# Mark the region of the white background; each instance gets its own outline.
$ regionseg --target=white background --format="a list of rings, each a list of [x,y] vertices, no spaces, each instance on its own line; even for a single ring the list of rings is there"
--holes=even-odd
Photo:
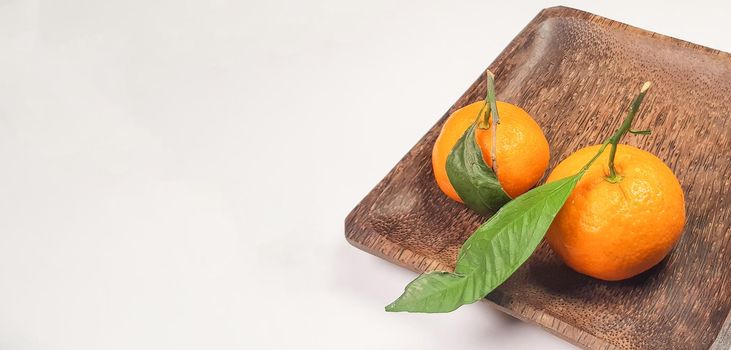
[[[343,235],[343,218],[426,131],[541,8],[560,4],[552,1],[188,1],[0,0],[0,349],[283,349],[287,348],[358,349],[571,349],[569,344],[536,327],[513,320],[481,302],[445,315],[390,314],[382,310],[415,275],[347,245]],[[644,28],[727,51],[731,50],[728,20],[729,6],[720,2],[637,0],[563,3]]]

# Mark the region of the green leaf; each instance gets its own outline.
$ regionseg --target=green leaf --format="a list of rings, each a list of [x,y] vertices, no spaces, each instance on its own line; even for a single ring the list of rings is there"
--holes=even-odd
[[[458,141],[447,158],[446,167],[448,178],[459,196],[467,207],[483,215],[495,212],[511,199],[502,188],[493,170],[484,161],[481,149],[475,139],[476,123],[472,124]]]
[[[454,273],[444,272],[434,272],[423,274],[407,286],[404,293],[394,302],[386,307],[386,311],[434,312],[450,312],[462,305],[472,303],[482,298],[501,284],[524,263],[540,243],[553,220],[584,173],[585,168],[577,174],[536,188],[509,202],[474,232],[461,248]]]
[[[471,287],[465,283],[469,280],[462,276],[453,273],[436,271],[423,274],[407,285],[404,293],[401,297],[391,304],[386,306],[385,310],[391,312],[420,310],[420,312],[449,312],[455,310],[460,306],[472,302],[470,297],[465,297],[465,291]]]

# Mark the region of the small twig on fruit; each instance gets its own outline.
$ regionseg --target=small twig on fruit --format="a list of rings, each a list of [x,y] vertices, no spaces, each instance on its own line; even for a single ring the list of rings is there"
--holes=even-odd
[[[630,128],[629,133],[637,135],[649,135],[651,134],[651,130],[639,130],[631,129]]]
[[[487,115],[492,115],[492,143],[491,150],[490,154],[492,162],[492,168],[495,173],[497,178],[498,170],[496,157],[497,143],[497,126],[500,122],[498,111],[496,103],[495,91],[494,74],[489,70],[487,70],[487,99],[486,104],[490,103],[489,104],[491,113],[487,113]]]
[[[491,112],[491,108],[489,102],[489,89],[486,88],[486,94],[484,100],[484,104],[481,108],[479,112],[477,117],[478,123],[477,127],[481,129],[490,129],[489,118]],[[490,74],[490,70],[486,70],[486,76]]]
[[[632,133],[643,134],[649,133],[649,131],[637,131],[631,130],[631,125],[647,92],[651,85],[650,81],[644,83],[638,95],[636,96],[631,105],[627,115],[622,124],[612,136],[608,140],[611,145],[609,160],[609,169],[610,173],[606,180],[614,183],[621,180],[621,176],[618,175],[616,171],[614,162],[618,143],[623,136],[628,132],[633,131]]]

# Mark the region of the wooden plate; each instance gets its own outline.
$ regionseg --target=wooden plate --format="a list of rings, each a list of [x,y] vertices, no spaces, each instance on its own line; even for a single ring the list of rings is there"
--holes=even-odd
[[[542,10],[489,67],[496,73],[498,98],[524,107],[542,126],[551,145],[551,167],[577,149],[600,142],[617,128],[632,97],[646,79],[654,83],[637,118],[636,128],[653,130],[652,136],[627,136],[625,142],[655,153],[675,171],[686,194],[687,222],[682,239],[667,259],[643,275],[621,282],[604,282],[577,274],[561,263],[544,242],[520,270],[486,298],[501,309],[525,321],[534,322],[577,345],[593,349],[728,349],[731,345],[731,219],[728,207],[731,202],[731,54],[722,52],[647,31],[570,8],[559,7]],[[448,113],[484,97],[485,83],[483,74],[395,167],[346,218],[346,236],[350,244],[415,271],[452,270],[459,247],[474,229],[485,220],[441,194],[433,178],[430,161],[431,147]]]

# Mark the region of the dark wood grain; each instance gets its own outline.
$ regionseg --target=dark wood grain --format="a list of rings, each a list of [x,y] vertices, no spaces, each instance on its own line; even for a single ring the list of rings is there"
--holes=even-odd
[[[644,103],[635,126],[654,130],[651,136],[625,138],[625,142],[650,151],[665,161],[678,177],[686,194],[687,220],[684,235],[670,256],[655,268],[632,279],[619,282],[604,282],[577,274],[561,263],[544,242],[520,270],[486,298],[499,308],[523,320],[536,323],[575,344],[592,349],[727,349],[731,343],[731,218],[728,206],[731,199],[731,64],[730,54],[653,33],[567,7],[544,9],[489,66],[497,75],[498,99],[524,107],[543,128],[551,145],[551,166],[583,146],[599,143],[617,127],[632,97],[643,81],[651,80],[654,86]],[[449,113],[484,96],[485,82],[483,74],[378,185],[363,200],[346,219],[346,238],[354,246],[416,271],[452,270],[459,247],[484,219],[444,196],[435,185],[430,164],[430,150],[444,120]]]

